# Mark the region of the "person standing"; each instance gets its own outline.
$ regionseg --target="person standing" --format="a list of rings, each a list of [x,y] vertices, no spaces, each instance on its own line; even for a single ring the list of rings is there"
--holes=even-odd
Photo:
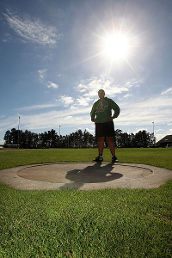
[[[108,145],[112,155],[112,163],[118,162],[118,160],[115,154],[114,135],[114,126],[113,119],[117,118],[118,117],[120,113],[120,109],[119,107],[112,99],[105,97],[105,91],[101,88],[98,92],[99,100],[96,101],[93,105],[90,113],[91,119],[91,121],[95,123],[95,128],[96,136],[98,144],[98,149],[99,155],[92,161],[101,162],[103,161],[103,154],[105,138],[106,137]]]

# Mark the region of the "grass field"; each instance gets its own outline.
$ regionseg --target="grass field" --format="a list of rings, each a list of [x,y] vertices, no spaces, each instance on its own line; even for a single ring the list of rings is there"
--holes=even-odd
[[[146,257],[172,257],[172,204],[171,200],[172,192],[172,181],[159,188],[147,190],[139,189],[132,190],[126,189],[122,189],[90,191],[67,190],[55,191],[21,191],[13,189],[1,184],[0,187],[0,257],[8,258],[15,257],[27,257],[90,258],[109,258],[122,257],[131,258],[135,257],[139,258]],[[83,150],[62,149],[52,150],[0,150],[0,169],[27,164],[64,161],[90,161],[96,154],[96,149],[81,149]],[[172,169],[172,149],[119,149],[116,154],[121,162],[143,163]],[[105,150],[105,161],[111,160],[108,150]]]
[[[57,162],[64,161],[77,162],[81,161],[86,162],[91,161],[97,154],[97,149],[50,149],[28,150],[10,150],[6,149],[4,150],[0,150],[0,169],[18,166],[20,165],[40,163],[51,162]],[[117,149],[117,156],[120,162],[137,163],[147,164],[165,168],[172,169],[172,148],[154,148],[156,149],[148,148],[147,149],[141,148],[138,149],[132,148],[130,149]],[[104,161],[111,161],[111,156],[107,148],[104,153]]]

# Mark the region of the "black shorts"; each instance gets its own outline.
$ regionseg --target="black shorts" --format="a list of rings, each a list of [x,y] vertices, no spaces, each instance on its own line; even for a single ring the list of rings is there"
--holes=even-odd
[[[114,125],[113,121],[109,121],[111,122],[100,123],[96,123],[95,125],[95,129],[96,137],[113,137],[114,135]]]

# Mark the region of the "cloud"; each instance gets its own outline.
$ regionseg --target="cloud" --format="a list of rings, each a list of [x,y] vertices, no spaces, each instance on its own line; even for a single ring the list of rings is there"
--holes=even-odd
[[[118,103],[121,109],[121,112],[119,118],[114,120],[115,128],[118,128],[124,131],[129,131],[134,132],[142,129],[146,129],[152,132],[152,121],[155,121],[155,134],[158,140],[165,134],[171,134],[171,127],[172,119],[171,121],[172,99],[172,95],[168,94],[161,94],[142,99],[133,101],[133,98],[128,98],[129,94],[133,93],[132,89],[136,87],[131,83],[116,86],[112,80],[98,79],[94,78],[92,79],[83,81],[75,88],[76,92],[76,97],[64,95],[59,96],[57,104],[49,104],[35,105],[18,109],[20,111],[32,111],[32,114],[25,114],[21,112],[21,123],[22,129],[37,130],[46,130],[50,128],[56,129],[58,124],[60,124],[68,130],[73,127],[80,126],[84,128],[94,127],[90,120],[90,113],[91,107],[95,99],[97,99],[97,92],[99,88],[105,88],[108,97],[112,95],[112,99],[116,94],[121,94],[122,98]],[[14,117],[5,118],[0,116],[0,123],[2,126],[2,130],[10,129],[17,126],[17,117],[14,122]],[[39,114],[33,110],[40,110]],[[161,129],[164,131],[157,131]]]
[[[91,107],[94,101],[98,99],[98,95],[97,93],[100,88],[103,88],[105,91],[107,96],[111,98],[115,96],[120,94],[124,100],[125,99],[126,99],[133,95],[130,93],[131,89],[136,87],[140,87],[142,80],[138,80],[134,79],[124,84],[124,86],[119,84],[115,84],[113,80],[112,79],[96,78],[90,78],[92,79],[83,80],[76,86],[74,88],[79,96],[75,98],[74,98],[70,96],[62,96],[61,95],[60,100],[64,105],[65,106],[70,106],[71,109],[74,110],[81,107]]]
[[[131,130],[129,131],[135,132],[144,128],[145,128],[151,132],[152,128],[152,121],[155,121],[155,135],[157,140],[161,138],[167,134],[171,134],[171,120],[172,100],[170,96],[166,95],[154,96],[156,97],[134,102],[124,99],[120,104],[121,112],[119,118],[114,119],[115,127],[126,131]],[[21,129],[24,130],[26,129],[31,130],[47,130],[51,128],[57,129],[58,124],[62,125],[63,129],[63,133],[71,127],[81,126],[84,128],[94,127],[90,120],[90,113],[91,105],[87,106],[87,105],[84,106],[82,102],[82,98],[80,99],[81,105],[77,102],[77,98],[75,99],[70,96],[63,95],[60,98],[65,107],[60,106],[60,111],[55,104],[47,104],[37,105],[29,107],[24,107],[22,111],[41,110],[37,114],[33,112],[30,114],[24,114],[20,111],[21,123]],[[4,117],[0,117],[1,131],[0,133],[14,127],[17,128],[18,123],[18,119],[17,114],[16,116]],[[46,108],[52,108],[52,110],[46,110]],[[160,133],[159,129],[164,129]]]
[[[166,90],[162,92],[161,91],[161,95],[163,95],[172,94],[172,87],[171,87]]]
[[[85,125],[89,123],[90,122],[89,111],[91,110],[84,109],[76,110],[66,109],[62,111],[56,111],[54,110],[37,114],[27,115],[21,115],[21,122],[25,128],[39,129],[44,128],[50,127],[55,128],[57,127],[57,124],[66,125],[66,126],[71,125]]]
[[[74,98],[70,96],[62,95],[59,99],[61,103],[63,103],[65,107],[67,106],[69,107],[70,105],[70,109],[73,110],[83,107],[87,107],[90,106],[90,99],[89,97],[79,96],[78,98]]]
[[[38,105],[35,105],[23,107],[17,108],[16,110],[21,112],[22,110],[22,112],[27,111],[34,111],[43,109],[54,108],[58,106],[57,104],[42,104]]]
[[[74,99],[70,96],[68,96],[62,95],[61,97],[60,95],[60,100],[65,106],[69,106],[69,105],[74,103]]]
[[[50,88],[54,88],[55,89],[59,87],[60,86],[56,83],[49,81],[48,84],[48,86],[46,87]]]
[[[163,96],[159,96],[151,97],[148,99],[146,99],[139,101],[131,103],[130,101],[122,102],[120,106],[121,108],[121,112],[119,117],[118,120],[119,123],[126,126],[129,125],[134,125],[134,124],[138,126],[138,123],[140,126],[148,124],[153,122],[151,121],[155,121],[155,123],[161,124],[163,123],[168,124],[171,117],[172,103],[172,97],[170,96],[165,95]]]
[[[75,107],[76,106],[86,106],[84,107],[89,106],[90,102],[89,104],[90,100],[90,98],[86,97],[88,98],[84,97],[80,97],[76,99]]]
[[[41,83],[46,84],[47,84],[47,88],[51,88],[55,89],[59,88],[59,85],[57,83],[50,81],[47,82],[46,79],[47,75],[47,71],[49,70],[46,69],[41,69],[36,72],[38,72],[38,76]]]
[[[38,69],[38,74],[40,81],[44,81],[47,75],[47,69],[40,69],[39,71]]]
[[[58,33],[56,28],[53,26],[43,24],[39,19],[33,19],[26,17],[21,17],[17,15],[14,15],[11,11],[7,10],[4,14],[5,19],[12,30],[14,30],[22,39],[45,46],[45,45],[52,46],[56,45],[57,42],[61,37],[60,33]]]
[[[118,95],[120,96],[120,99],[128,99],[133,96],[132,92],[134,88],[139,87],[141,87],[143,80],[141,79],[134,79],[134,78],[127,82],[123,83],[115,83],[113,79],[111,78],[104,78],[103,76],[100,78],[93,77],[92,79],[82,80],[75,88],[75,89],[80,96],[74,100],[73,108],[78,108],[81,106],[85,107],[90,106],[98,99],[98,90],[102,88],[105,90],[106,96],[107,96],[112,99]]]
[[[136,103],[137,107],[142,108],[148,109],[151,108],[155,108],[157,109],[157,113],[160,113],[160,109],[162,109],[163,107],[163,109],[167,107],[168,108],[172,107],[172,96],[168,95],[163,95],[165,96],[157,96],[151,97],[142,101]]]
[[[132,94],[128,93],[124,95],[123,94],[123,98],[128,98],[132,96]]]
[[[123,86],[115,84],[113,80],[108,79],[96,78],[92,78],[94,79],[87,80],[78,84],[75,89],[85,97],[88,97],[92,99],[96,97],[97,97],[97,93],[100,88],[104,89],[107,95],[111,96],[115,96],[115,95],[128,92],[128,88],[125,86]]]
[[[131,79],[131,80],[126,82],[125,84],[125,88],[126,87],[129,89],[133,88],[137,88],[141,87],[142,83],[143,85],[144,80],[140,78],[141,79],[136,79],[135,78]]]
[[[45,112],[45,110],[36,114],[33,111],[32,114],[26,114],[20,113],[20,129],[23,130],[41,130],[48,128],[52,128],[56,129],[58,124],[61,124],[66,127],[76,125],[86,125],[90,123],[90,119],[89,115],[90,109],[88,108],[82,108],[74,110],[68,108],[63,110],[53,110]],[[14,127],[15,128],[17,128],[18,124],[18,116],[16,113],[16,115],[4,117],[0,118],[1,129],[0,132],[0,139],[5,133],[5,131],[10,130]]]
[[[14,118],[14,116],[8,117],[9,116],[2,118],[0,118],[1,130],[2,130],[6,129],[7,130],[12,128],[15,127],[17,128],[18,124],[18,118],[17,114]]]

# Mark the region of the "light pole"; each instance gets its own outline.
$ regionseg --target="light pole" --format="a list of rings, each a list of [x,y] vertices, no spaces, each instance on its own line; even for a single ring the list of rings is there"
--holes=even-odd
[[[152,122],[153,126],[153,147],[155,144],[155,131],[154,128],[155,130],[155,125],[154,121]]]
[[[20,142],[20,131],[19,133],[20,127],[20,115],[18,118],[18,148],[19,150]]]
[[[60,133],[61,125],[59,125],[59,136],[60,138]]]

